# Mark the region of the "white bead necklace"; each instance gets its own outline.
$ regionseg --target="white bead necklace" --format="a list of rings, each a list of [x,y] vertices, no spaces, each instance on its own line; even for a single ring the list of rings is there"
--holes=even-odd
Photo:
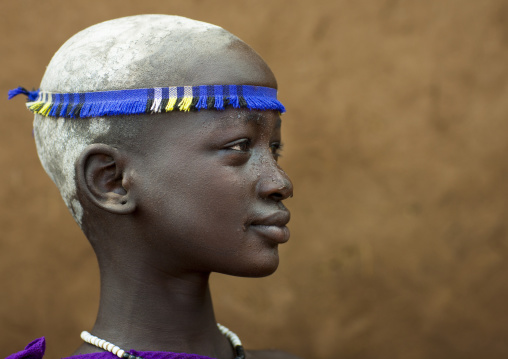
[[[103,339],[101,339],[93,335],[86,331],[82,331],[81,336],[82,340],[88,343],[97,347],[108,351],[112,353],[122,359],[143,359],[143,358],[132,355],[115,345]],[[235,353],[235,359],[245,359],[245,353],[241,342],[238,336],[230,330],[221,324],[217,323],[217,325],[220,331],[230,342],[234,349]]]

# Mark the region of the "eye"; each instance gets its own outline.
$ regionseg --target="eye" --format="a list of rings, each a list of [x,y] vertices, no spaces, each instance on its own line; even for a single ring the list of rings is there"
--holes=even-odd
[[[270,149],[273,156],[276,160],[280,157],[281,157],[281,153],[283,146],[283,144],[279,142],[275,142],[270,145]]]
[[[246,152],[250,149],[251,141],[250,139],[242,139],[235,141],[232,143],[228,144],[226,148],[228,148],[228,149],[240,152]]]

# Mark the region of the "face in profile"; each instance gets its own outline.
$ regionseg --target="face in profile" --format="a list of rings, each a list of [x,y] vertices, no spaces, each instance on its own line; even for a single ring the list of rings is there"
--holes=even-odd
[[[290,237],[286,225],[289,220],[289,213],[282,201],[292,195],[292,185],[288,177],[278,164],[277,160],[281,149],[281,121],[278,112],[229,109],[224,111],[203,111],[194,113],[174,114],[169,118],[163,116],[151,116],[149,128],[141,140],[145,143],[145,151],[134,156],[136,172],[133,177],[136,188],[138,208],[136,219],[146,223],[144,232],[138,235],[145,239],[143,245],[150,248],[150,263],[159,269],[168,272],[217,272],[242,276],[264,276],[272,273],[278,266],[278,245],[286,242]]]

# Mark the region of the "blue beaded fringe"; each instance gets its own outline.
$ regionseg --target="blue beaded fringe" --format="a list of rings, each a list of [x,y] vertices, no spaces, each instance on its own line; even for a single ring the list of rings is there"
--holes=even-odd
[[[20,94],[28,96],[27,107],[34,113],[49,117],[81,118],[151,113],[161,113],[175,111],[187,111],[207,109],[223,110],[228,107],[239,108],[246,108],[252,110],[274,110],[284,113],[286,108],[277,99],[277,90],[272,88],[246,85],[206,85],[204,86],[188,86],[110,91],[79,93],[54,93],[43,91],[30,91],[20,88],[9,91],[9,99]]]

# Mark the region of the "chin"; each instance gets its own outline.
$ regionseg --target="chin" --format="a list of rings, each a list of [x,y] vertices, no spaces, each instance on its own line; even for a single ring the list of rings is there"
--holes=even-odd
[[[249,263],[244,262],[242,267],[230,268],[230,271],[224,271],[223,273],[235,276],[242,277],[259,278],[268,276],[272,274],[277,270],[279,264],[279,260],[278,253]]]

